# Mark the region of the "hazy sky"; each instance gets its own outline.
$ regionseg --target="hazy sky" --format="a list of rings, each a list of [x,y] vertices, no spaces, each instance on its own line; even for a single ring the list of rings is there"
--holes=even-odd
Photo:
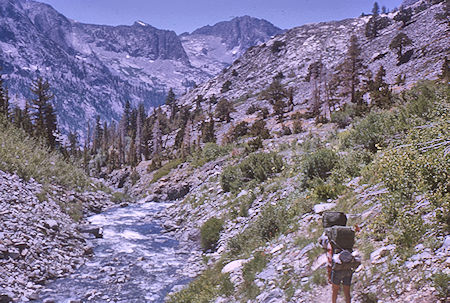
[[[237,16],[249,15],[254,17],[266,19],[281,28],[287,29],[307,23],[334,20],[340,20],[345,18],[359,16],[362,12],[369,13],[373,6],[374,0],[40,0],[49,4],[67,17],[82,22],[87,23],[117,25],[130,25],[137,20],[141,20],[157,28],[174,30],[179,34],[192,31],[207,24],[212,25],[220,21],[225,21]],[[385,6],[389,9],[400,6],[402,0],[377,0],[380,6]]]

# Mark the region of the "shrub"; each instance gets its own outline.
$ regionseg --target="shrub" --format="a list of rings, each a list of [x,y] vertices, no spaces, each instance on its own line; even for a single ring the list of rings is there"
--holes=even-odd
[[[259,120],[254,122],[250,129],[250,135],[254,136],[258,136],[262,138],[262,139],[266,139],[270,138],[270,133],[268,129],[266,127],[266,122],[263,120]]]
[[[332,169],[337,165],[339,158],[337,154],[333,150],[322,148],[314,152],[307,155],[304,162],[303,166],[303,170],[305,175],[308,179],[319,178],[326,180],[328,177]]]
[[[247,182],[254,180],[262,182],[272,175],[281,171],[283,167],[283,159],[275,153],[252,153],[239,164],[235,166],[226,167],[222,173],[220,182],[223,190],[228,191],[235,192],[243,186]]]
[[[213,217],[209,219],[202,225],[202,226],[200,230],[202,247],[204,251],[215,249],[217,245],[217,243],[220,238],[220,232],[221,232],[223,228],[224,222],[222,219],[218,219],[218,218]]]
[[[230,296],[234,291],[234,287],[231,282],[228,274],[222,274],[221,271],[223,266],[220,262],[211,268],[206,270],[202,273],[185,288],[178,292],[169,296],[168,301],[170,303],[194,303],[211,302],[215,298],[221,295]]]
[[[393,115],[384,111],[379,112],[370,112],[367,116],[356,123],[346,139],[344,144],[357,147],[360,146],[368,150],[373,153],[376,153],[380,147],[386,145],[386,141],[393,133],[393,127],[394,123],[392,121]]]
[[[450,295],[450,291],[448,286],[450,282],[450,275],[449,275],[445,273],[437,273],[432,276],[433,285],[438,293],[438,296],[442,299],[448,299]]]
[[[271,50],[273,54],[276,54],[281,51],[281,49],[287,44],[283,41],[277,40],[276,42],[275,40],[271,47]]]
[[[249,106],[246,112],[247,115],[250,115],[255,113],[261,109],[261,108],[253,104]]]
[[[296,134],[302,133],[304,131],[302,122],[299,120],[295,120],[293,123],[293,133]]]
[[[267,180],[267,178],[275,173],[281,172],[283,166],[283,162],[282,158],[275,153],[255,153],[251,154],[246,158],[242,161],[239,167],[242,173],[243,179],[245,181],[249,181],[255,179],[260,182]]]
[[[332,184],[326,183],[321,179],[316,179],[312,182],[314,183],[313,188],[313,196],[317,199],[323,201],[325,201],[329,199],[336,199],[342,191],[342,185]]]
[[[204,145],[203,148],[193,154],[190,160],[191,161],[193,166],[196,167],[200,167],[207,163],[215,160],[220,157],[224,156],[228,154],[230,150],[230,146],[221,146],[215,143],[209,142]]]
[[[239,123],[230,131],[230,139],[231,141],[235,141],[239,138],[243,136],[247,135],[248,131],[248,123],[245,121],[243,121]]]
[[[349,125],[352,119],[349,113],[345,111],[334,111],[336,112],[332,112],[331,115],[330,121],[337,124],[339,128],[344,128]]]
[[[241,182],[242,175],[241,171],[238,166],[227,166],[223,171],[220,178],[220,184],[222,188],[225,192],[237,192],[242,185]]]
[[[242,271],[243,275],[244,281],[242,288],[245,291],[247,299],[254,299],[261,292],[254,282],[256,274],[262,271],[266,266],[268,261],[266,255],[262,252],[256,252],[252,260],[244,264]]]
[[[223,83],[221,90],[221,94],[222,93],[228,92],[231,88],[232,83],[230,82],[232,81],[228,80],[227,81]]]
[[[255,152],[261,148],[263,147],[263,142],[261,138],[261,137],[258,136],[258,137],[247,142],[245,149],[247,153],[251,153]]]

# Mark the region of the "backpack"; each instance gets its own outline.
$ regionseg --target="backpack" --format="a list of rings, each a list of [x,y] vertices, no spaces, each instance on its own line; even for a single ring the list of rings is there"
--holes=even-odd
[[[355,258],[352,253],[353,248],[355,241],[355,231],[351,227],[341,226],[334,226],[332,227],[326,228],[325,232],[327,236],[331,243],[333,250],[333,254],[332,269],[337,270],[348,270],[352,271],[358,267],[361,263],[359,258]]]
[[[351,227],[341,226],[333,226],[325,229],[326,235],[332,244],[333,247],[342,250],[348,250],[352,251],[355,241],[355,231]]]
[[[347,222],[347,218],[345,214],[342,212],[325,212],[324,211],[322,221],[323,219],[323,227],[325,228],[329,228],[336,225],[341,226],[345,226]]]

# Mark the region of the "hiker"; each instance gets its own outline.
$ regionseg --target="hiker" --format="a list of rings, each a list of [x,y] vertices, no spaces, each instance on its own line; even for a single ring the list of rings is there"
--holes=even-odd
[[[341,212],[325,212],[323,216],[323,224],[325,231],[323,235],[319,238],[319,242],[326,251],[327,259],[328,281],[332,286],[332,303],[336,303],[337,297],[340,289],[340,285],[342,284],[346,303],[351,303],[351,295],[350,290],[353,271],[360,265],[359,257],[352,253],[353,250],[355,231],[350,227],[345,226],[347,222],[347,218],[345,214]],[[359,230],[357,226],[354,229]]]

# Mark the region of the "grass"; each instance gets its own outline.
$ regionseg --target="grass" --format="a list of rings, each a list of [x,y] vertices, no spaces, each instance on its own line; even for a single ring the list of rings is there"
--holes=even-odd
[[[86,189],[90,186],[90,181],[83,170],[67,162],[60,153],[50,150],[37,140],[28,136],[24,131],[13,126],[2,117],[0,117],[0,170],[16,174],[25,180],[33,179],[42,184],[57,184],[71,189],[75,189],[80,191]]]
[[[184,162],[185,161],[181,158],[180,158],[170,161],[157,170],[153,176],[151,183],[155,183],[156,182],[160,179],[167,175],[174,169]]]

